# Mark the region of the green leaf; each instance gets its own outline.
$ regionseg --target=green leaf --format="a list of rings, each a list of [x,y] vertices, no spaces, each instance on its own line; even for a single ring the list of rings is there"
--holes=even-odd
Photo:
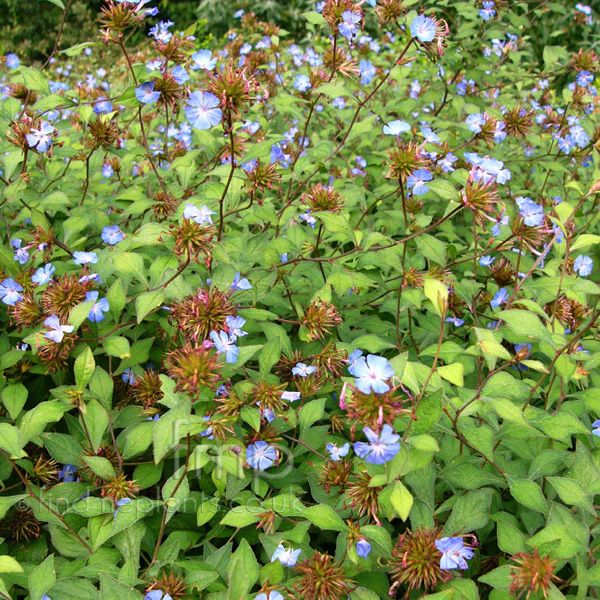
[[[11,496],[0,496],[0,519],[4,517],[8,511],[15,503],[20,501],[27,497],[26,493],[21,495]]]
[[[391,505],[403,521],[407,520],[409,514],[413,504],[413,497],[406,487],[398,480],[392,484],[393,488],[389,500],[390,498]]]
[[[325,398],[320,398],[307,403],[300,410],[298,419],[301,437],[311,425],[323,418],[325,403]]]
[[[144,596],[130,586],[120,582],[107,574],[103,572],[100,575],[101,600],[143,600]]]
[[[590,500],[587,496],[582,486],[579,482],[567,477],[547,477],[547,481],[553,486],[562,501],[566,504],[573,505],[588,511],[595,516],[596,513]]]
[[[31,600],[41,600],[45,594],[54,584],[56,580],[56,576],[54,566],[54,555],[51,555],[47,558],[33,570],[28,577],[28,586],[30,593]]]
[[[414,240],[420,253],[426,258],[444,267],[446,263],[446,244],[434,237],[428,234],[422,234]]]
[[[25,444],[43,431],[47,424],[55,422],[60,420],[65,412],[70,410],[72,407],[57,401],[46,401],[40,403],[34,408],[23,415],[19,429],[21,438],[21,443]]]
[[[437,368],[437,372],[442,378],[459,387],[464,387],[464,381],[463,377],[464,371],[464,365],[461,363],[453,363],[453,364],[442,366]]]
[[[281,356],[280,337],[273,337],[270,341],[265,344],[259,354],[259,370],[260,376],[264,378],[270,371],[273,366],[277,363]]]
[[[249,588],[250,588],[259,580],[259,566],[253,551],[246,539],[242,539],[237,549],[232,556],[228,566],[228,570],[230,578],[236,576],[239,572],[234,571],[234,569],[239,567],[241,562],[241,566],[246,577]]]
[[[153,438],[154,448],[154,458],[155,464],[159,464],[167,452],[172,448],[178,444],[181,439],[188,434],[190,426],[190,420],[191,402],[186,399],[181,405],[171,409],[158,420],[154,424]]]
[[[320,504],[306,508],[303,512],[303,516],[307,518],[315,525],[321,529],[326,530],[331,530],[343,532],[347,531],[348,529],[347,525],[335,510],[329,506],[324,504]]]
[[[79,390],[83,390],[88,384],[93,374],[95,367],[95,361],[91,349],[87,345],[85,349],[75,360],[74,371],[76,383]]]
[[[508,594],[512,580],[511,573],[512,575],[513,570],[510,565],[504,565],[493,570],[478,578],[478,580],[496,589],[504,591]]]
[[[25,86],[30,89],[46,95],[50,93],[49,83],[45,75],[40,70],[21,66],[20,71],[24,79]]]
[[[457,497],[450,515],[444,526],[444,536],[451,536],[457,533],[467,533],[484,527],[489,521],[489,511],[492,499],[493,491],[488,488],[469,492],[464,495]]]
[[[424,291],[425,295],[433,305],[434,312],[441,318],[444,316],[447,310],[448,300],[448,289],[444,284],[436,279],[430,278],[425,278],[424,283]]]
[[[89,300],[81,303],[77,305],[70,311],[68,320],[68,324],[74,326],[75,330],[76,331],[89,315],[89,314],[95,303],[95,300]]]
[[[103,345],[108,355],[122,359],[131,357],[131,349],[130,344],[127,338],[119,336],[112,336],[103,341]]]
[[[116,271],[127,275],[131,275],[137,277],[141,283],[146,284],[146,276],[143,259],[140,254],[128,252],[124,252],[119,254],[115,254],[111,256],[114,268]]]
[[[53,459],[59,463],[66,464],[78,464],[83,453],[83,448],[79,442],[69,435],[58,433],[44,433],[41,437],[48,452]]]
[[[101,46],[104,44],[97,42],[86,42],[78,44],[64,50],[58,52],[67,55],[65,56],[72,57],[78,55],[86,48],[89,47]]]
[[[525,479],[509,477],[509,482],[511,495],[521,504],[529,508],[544,514],[548,514],[548,506],[546,500],[540,487],[536,482]]]
[[[65,10],[65,6],[62,0],[37,0],[40,1],[46,1],[51,3],[58,7],[62,10],[64,11]]]
[[[327,25],[327,22],[323,16],[323,15],[315,11],[310,11],[301,14],[310,24],[315,25]]]
[[[22,383],[12,383],[2,390],[2,401],[13,421],[17,419],[26,402],[28,395],[28,391]]]
[[[106,294],[106,298],[109,302],[110,312],[114,319],[117,321],[127,301],[122,279],[117,279],[111,286]]]
[[[98,456],[84,456],[84,461],[94,473],[103,479],[108,480],[116,477],[116,473],[112,464],[106,458]]]
[[[15,559],[10,556],[6,555],[0,555],[0,573],[22,573],[23,569],[19,563]]]
[[[95,400],[91,400],[83,409],[83,417],[94,451],[97,452],[102,443],[103,437],[109,423],[109,418],[105,409],[101,406],[99,402]]]
[[[566,61],[569,55],[566,49],[561,46],[551,46],[549,45],[544,47],[543,54],[543,58],[546,70],[552,70],[553,66],[562,61]]]
[[[395,348],[396,344],[379,336],[371,334],[367,334],[360,336],[352,341],[352,349],[364,349],[370,353],[378,353],[390,348]]]
[[[499,312],[496,316],[507,324],[513,333],[527,340],[532,340],[543,341],[555,347],[552,337],[537,315],[523,310],[505,310]]]
[[[197,525],[199,526],[203,525],[212,519],[219,510],[218,499],[214,498],[214,499],[205,501],[200,504],[197,511]]]
[[[571,247],[571,252],[582,248],[586,248],[593,245],[600,243],[600,235],[585,234],[581,234],[577,239]]]
[[[240,416],[242,420],[249,424],[255,431],[260,431],[261,417],[260,411],[257,408],[248,406],[243,406],[240,412]]]
[[[164,302],[164,293],[161,289],[157,291],[145,293],[138,297],[135,304],[136,308],[136,312],[137,324],[141,323],[148,314]]]
[[[279,317],[277,314],[266,310],[255,308],[245,308],[239,310],[238,314],[247,320],[252,319],[258,321],[262,321],[275,320]]]

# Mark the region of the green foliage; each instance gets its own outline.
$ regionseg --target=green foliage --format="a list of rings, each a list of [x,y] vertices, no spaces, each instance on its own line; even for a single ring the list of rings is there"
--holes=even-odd
[[[596,88],[598,34],[593,14],[556,3],[503,3],[457,2],[416,3],[327,1],[320,13],[311,1],[160,2],[158,19],[133,2],[108,2],[98,34],[99,2],[1,2],[4,54],[17,52],[3,61],[0,94],[0,597],[39,600],[157,599],[258,600],[373,600],[394,597],[442,599],[594,598],[600,585],[597,497],[600,492],[599,252],[600,134]],[[201,63],[206,48],[217,65]]]

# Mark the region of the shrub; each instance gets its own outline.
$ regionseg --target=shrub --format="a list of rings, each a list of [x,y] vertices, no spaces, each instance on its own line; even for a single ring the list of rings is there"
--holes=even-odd
[[[600,410],[598,360],[598,139],[594,19],[587,6],[493,2],[431,5],[425,13],[397,0],[326,0],[304,14],[306,40],[293,39],[249,3],[234,5],[226,39],[209,47],[212,21],[179,31],[143,2],[107,1],[99,16],[100,36],[61,51],[61,36],[52,43],[51,60],[37,70],[10,53],[4,59],[0,114],[1,147],[0,346],[0,527],[0,596],[46,600],[115,598],[138,599],[374,600],[378,598],[584,598],[597,593]],[[553,14],[586,32],[580,48],[545,44],[540,58],[533,35]],[[147,26],[150,43],[128,37]]]

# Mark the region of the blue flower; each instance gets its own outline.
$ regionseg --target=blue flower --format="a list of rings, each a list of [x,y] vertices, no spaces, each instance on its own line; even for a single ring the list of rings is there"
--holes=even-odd
[[[292,369],[292,375],[296,375],[302,377],[306,377],[312,373],[316,372],[316,367],[311,365],[310,367],[305,364],[300,362],[295,365]]]
[[[290,402],[298,401],[301,397],[301,392],[285,391],[281,393],[281,398]]]
[[[226,332],[222,331],[218,333],[215,331],[210,331],[210,337],[213,341],[216,349],[218,353],[224,353],[226,356],[226,362],[232,364],[236,362],[239,355],[239,350],[235,344],[235,340],[230,338]]]
[[[487,267],[491,266],[494,261],[495,261],[495,257],[490,256],[492,255],[488,255],[486,256],[482,256],[479,260],[479,262],[480,266]]]
[[[79,265],[90,264],[88,263],[94,264],[98,262],[98,256],[93,252],[77,251],[73,253],[74,263]]]
[[[232,291],[241,290],[247,290],[252,289],[252,286],[246,278],[240,278],[240,273],[238,272],[235,276],[233,281],[230,287]]]
[[[103,98],[96,102],[92,111],[97,114],[108,113],[112,111],[112,103]]]
[[[212,58],[212,54],[211,50],[206,49],[193,53],[191,57],[195,64],[191,66],[192,70],[204,69],[210,71],[212,71],[215,67],[217,62],[217,58]]]
[[[361,557],[366,559],[371,551],[371,547],[370,543],[363,538],[362,538],[356,543],[356,547],[355,545],[357,555]]]
[[[98,301],[97,302],[99,293],[96,291],[92,291],[90,292],[86,292],[86,301],[93,301],[95,302],[90,311],[87,318],[92,322],[98,322],[103,321],[105,317],[103,313],[109,311],[109,304],[107,299],[103,298]]]
[[[54,274],[55,268],[51,264],[47,264],[37,270],[31,277],[31,281],[39,285],[43,285],[48,282],[52,280],[52,275]]]
[[[10,53],[6,55],[6,64],[9,69],[15,69],[19,67],[20,63],[19,59],[17,55],[13,53]]]
[[[352,368],[353,368],[357,361],[363,354],[363,352],[359,349],[354,349],[356,350],[352,351],[348,358],[348,365],[349,363],[348,369],[351,374],[353,374]]]
[[[464,570],[469,568],[465,559],[471,559],[473,555],[472,549],[464,546],[464,542],[462,538],[458,537],[445,537],[435,541],[436,547],[442,554],[440,562],[440,568],[446,570],[456,569],[459,568]]]
[[[305,92],[309,90],[312,86],[312,85],[307,75],[300,74],[296,76],[294,84],[294,88],[301,92]]]
[[[22,299],[23,295],[19,292],[23,291],[23,287],[11,278],[2,281],[0,285],[0,297],[2,302],[7,305],[13,306]]]
[[[135,95],[138,101],[145,104],[152,104],[156,102],[160,98],[161,92],[159,91],[154,91],[155,85],[156,85],[155,81],[151,81],[141,84],[135,91]]]
[[[108,178],[112,177],[113,174],[114,176],[114,171],[113,167],[109,164],[105,164],[102,168],[102,175],[103,177]]]
[[[417,39],[422,42],[430,42],[434,40],[436,36],[436,24],[434,20],[423,15],[419,15],[411,21],[410,30],[412,37]]]
[[[577,74],[576,80],[577,84],[581,87],[588,87],[592,83],[594,79],[594,75],[588,71],[582,71]]]
[[[600,437],[600,420],[597,420],[592,423],[592,434],[597,436]]]
[[[410,189],[412,188],[412,193],[415,195],[422,195],[428,192],[431,189],[424,182],[429,181],[433,178],[429,171],[425,169],[419,169],[411,174],[407,179],[407,188]]]
[[[187,202],[183,214],[183,218],[192,220],[199,224],[210,223],[212,226],[213,222],[211,216],[212,214],[216,214],[216,212],[209,209],[203,204],[202,209],[198,209],[194,204]]]
[[[425,137],[426,142],[431,143],[436,143],[440,141],[440,139],[438,135],[434,133],[432,129],[428,126],[424,126],[421,130],[422,135]]]
[[[59,319],[57,315],[53,315],[45,319],[44,325],[50,329],[50,331],[44,334],[46,338],[56,343],[60,343],[63,339],[65,333],[71,333],[75,330],[74,326],[66,325],[61,325]]]
[[[399,135],[403,133],[411,130],[410,126],[407,122],[400,120],[396,120],[389,123],[383,127],[383,133],[387,135]]]
[[[574,269],[581,277],[585,277],[591,274],[593,267],[593,260],[588,256],[579,255],[575,260],[574,265]]]
[[[75,481],[75,475],[77,472],[77,467],[73,465],[69,464],[64,464],[63,469],[58,471],[58,479],[67,482],[71,482]]]
[[[289,168],[289,163],[291,155],[283,153],[283,150],[279,144],[274,144],[271,148],[270,162],[271,164],[279,162],[283,168]]]
[[[399,442],[400,436],[394,433],[393,429],[389,424],[384,424],[381,434],[379,436],[372,430],[368,427],[363,428],[363,432],[369,441],[369,443],[357,442],[354,445],[354,451],[360,458],[364,458],[367,463],[381,465],[393,459],[395,455],[399,452],[400,446]]]
[[[284,263],[284,264],[288,262],[288,254],[286,253],[282,253],[280,256],[281,262]]]
[[[451,317],[446,317],[445,321],[452,324],[457,327],[464,325],[464,320],[459,318],[455,316]]]
[[[131,368],[126,368],[123,372],[121,376],[124,383],[128,383],[133,386],[136,382],[136,377]]]
[[[573,141],[578,147],[583,148],[589,143],[590,139],[584,129],[579,125],[572,125],[569,130],[571,137]]]
[[[500,288],[495,294],[493,299],[490,302],[490,306],[494,307],[498,307],[502,304],[505,303],[509,295],[506,288]]]
[[[310,227],[314,229],[316,223],[316,219],[312,216],[311,211],[310,209],[307,209],[306,213],[299,215],[299,219],[305,221]]]
[[[338,26],[339,33],[344,37],[350,41],[354,38],[358,30],[358,24],[361,20],[361,16],[349,10],[347,10],[342,13],[342,22]]]
[[[239,10],[235,12],[234,17],[235,18],[241,18],[244,14],[245,11],[243,9],[239,9]]]
[[[259,440],[252,444],[246,449],[246,461],[251,467],[261,471],[267,469],[275,463],[277,456],[276,451],[274,447],[261,440]]]
[[[242,331],[242,327],[246,324],[246,320],[241,317],[226,316],[226,324],[228,329],[229,335],[232,341],[236,341],[240,337],[247,335],[247,332]]]
[[[117,224],[112,226],[105,226],[101,234],[101,239],[106,243],[110,245],[115,245],[123,240],[125,236]]]
[[[83,276],[78,280],[80,283],[84,283],[88,281],[95,281],[100,284],[102,284],[102,282],[99,277],[98,273],[94,273],[87,275]]]
[[[332,461],[340,461],[342,457],[344,457],[348,454],[350,447],[349,443],[346,443],[340,447],[333,443],[329,443],[325,446],[327,451],[330,455]]]
[[[284,597],[279,592],[272,590],[268,593],[269,594],[263,592],[263,593],[258,594],[254,599],[255,600],[284,600]]]
[[[376,69],[370,61],[364,59],[359,62],[360,73],[361,77],[361,85],[365,86],[370,84],[374,77],[376,72]]]
[[[42,153],[46,152],[50,147],[52,143],[51,134],[55,132],[55,128],[45,121],[42,121],[39,129],[30,129],[31,133],[26,134],[26,139],[30,148],[33,148]]]
[[[366,358],[363,356],[359,357],[348,369],[351,375],[355,377],[355,385],[359,391],[365,394],[369,394],[373,392],[380,394],[390,391],[390,386],[384,382],[395,375],[391,365],[385,358],[370,354]]]
[[[271,563],[278,559],[282,565],[292,567],[296,565],[297,559],[301,552],[301,549],[296,550],[289,548],[286,549],[283,544],[279,544],[271,558]]]
[[[484,21],[488,21],[496,15],[496,11],[494,10],[495,6],[495,2],[489,0],[483,1],[483,8],[479,9],[479,15]]]
[[[30,257],[27,248],[29,247],[21,247],[22,239],[17,238],[12,240],[11,244],[15,249],[14,260],[19,262],[21,265],[25,264],[29,261]]]
[[[467,123],[469,131],[476,134],[481,132],[482,128],[485,124],[487,120],[487,115],[480,113],[476,113],[468,116],[465,122]]]
[[[177,66],[173,68],[172,73],[173,77],[178,84],[182,85],[189,80],[190,76],[186,70],[181,65],[177,65]]]
[[[149,592],[148,592],[144,598],[144,600],[173,600],[170,594],[166,593],[162,590],[154,590]]]
[[[515,200],[519,208],[520,213],[524,220],[524,224],[531,227],[541,226],[544,218],[543,207],[536,204],[529,198],[520,197],[516,197]]]
[[[220,107],[220,101],[216,96],[209,92],[194,91],[190,96],[188,103],[184,108],[187,120],[195,128],[201,130],[206,130],[219,124],[222,118],[222,111]]]

